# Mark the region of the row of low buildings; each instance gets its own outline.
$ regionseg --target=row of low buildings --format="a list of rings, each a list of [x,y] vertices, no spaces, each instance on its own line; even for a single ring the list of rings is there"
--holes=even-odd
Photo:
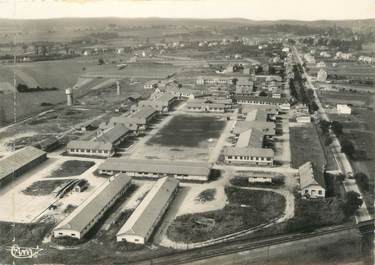
[[[103,132],[99,130],[99,134],[94,140],[90,141],[75,140],[68,143],[66,148],[67,154],[72,155],[90,156],[101,157],[105,158],[113,156],[115,153],[115,148],[122,143],[127,139],[133,135],[132,131],[122,124],[117,124]]]
[[[193,100],[188,100],[186,106],[186,110],[192,112],[208,112],[223,113],[227,112],[231,109],[232,105],[232,101],[229,99],[222,99],[218,100],[212,99],[195,99]]]
[[[66,218],[53,229],[53,237],[58,238],[67,237],[79,239],[83,238],[97,222],[101,219],[108,209],[110,209],[114,204],[128,189],[131,183],[131,178],[125,175],[120,175],[113,178],[109,178],[108,181],[103,184]]]
[[[244,120],[237,120],[232,130],[236,140],[235,146],[227,147],[223,149],[224,162],[230,164],[234,163],[254,165],[265,166],[272,166],[274,159],[274,151],[269,148],[264,148],[264,142],[265,138],[271,139],[275,134],[275,122],[269,122],[269,115],[274,115],[274,109],[269,109],[270,113],[268,113],[266,108],[253,108],[252,110],[242,109],[240,118],[246,117]]]
[[[25,173],[34,167],[40,164],[47,159],[47,153],[39,149],[34,147],[29,146],[19,150],[12,154],[0,160],[0,188],[13,181],[17,178]]]
[[[290,105],[289,101],[285,98],[276,98],[259,96],[245,95],[236,94],[233,98],[236,103],[240,104],[261,105],[270,105],[277,106],[281,109],[284,110],[288,110],[290,109]]]
[[[104,131],[99,130],[99,135],[94,140],[88,141],[77,140],[68,142],[66,150],[69,155],[79,155],[100,157],[107,158],[114,155],[116,147],[132,136],[147,130],[159,113],[166,112],[170,110],[177,97],[168,93],[159,93],[154,98],[147,100],[139,101],[130,115],[123,115],[111,118],[108,125],[108,129]]]
[[[121,197],[125,195],[131,184],[131,178],[123,173],[111,178],[101,186],[67,217],[53,229],[53,238],[69,238],[82,239],[98,222],[103,216]],[[116,236],[116,241],[124,241],[137,244],[145,244],[154,232],[155,228],[165,213],[173,199],[179,187],[179,181],[173,178],[164,177],[156,181],[156,182],[119,231]]]

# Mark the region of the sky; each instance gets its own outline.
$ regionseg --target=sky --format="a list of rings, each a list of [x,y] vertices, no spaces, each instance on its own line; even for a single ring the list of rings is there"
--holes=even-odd
[[[306,20],[317,20],[324,19],[328,20],[345,19],[356,19],[375,18],[375,0],[0,0],[0,18],[7,18],[29,19],[48,18],[73,17],[153,17],[180,18],[244,18],[258,20],[278,20],[283,19]]]

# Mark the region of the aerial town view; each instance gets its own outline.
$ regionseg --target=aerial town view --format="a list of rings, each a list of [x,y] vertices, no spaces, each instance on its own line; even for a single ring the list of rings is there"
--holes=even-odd
[[[83,16],[66,14],[61,2],[61,15],[54,10],[47,16],[48,3],[21,2],[19,18],[0,10],[0,90],[0,264],[160,264],[226,265],[259,264],[374,264],[375,102],[375,4],[365,17],[357,17],[362,1],[346,1],[335,10],[326,10],[323,14],[350,12],[349,2],[353,5],[353,17],[300,17],[289,11],[285,15],[252,20],[251,14],[237,9],[252,7],[252,0],[232,4],[223,0],[215,6],[211,0],[182,0],[178,4],[168,0],[134,1],[126,0],[119,4],[118,10],[128,3],[133,13],[145,8],[145,15],[113,13],[90,15],[93,9],[117,10],[109,3],[98,2],[67,3],[69,10],[87,8]],[[190,14],[191,2],[211,10],[213,16],[205,17],[205,10]],[[173,16],[158,6],[180,7],[186,3],[186,10],[180,10]],[[28,16],[27,9],[39,9],[38,16]],[[273,14],[283,13],[283,8],[275,4]],[[254,0],[256,10],[268,8]],[[226,9],[232,15],[222,16],[222,8]],[[309,15],[309,3],[301,12]],[[4,1],[0,7],[8,5],[10,1]]]

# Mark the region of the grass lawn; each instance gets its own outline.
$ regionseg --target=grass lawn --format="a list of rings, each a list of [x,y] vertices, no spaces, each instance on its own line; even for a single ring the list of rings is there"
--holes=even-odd
[[[154,144],[166,146],[174,146],[197,147],[203,142],[207,141],[208,139],[213,138],[217,139],[220,135],[224,127],[225,127],[226,121],[218,117],[197,116],[185,115],[177,115],[153,137],[146,143],[149,145],[154,145]]]
[[[64,162],[61,166],[50,174],[49,177],[63,177],[76,176],[80,175],[90,168],[94,165],[95,165],[95,162],[90,161],[70,160],[69,160]]]
[[[307,127],[291,127],[290,130],[292,165],[293,168],[297,168],[306,162],[310,161],[320,168],[327,162],[324,155],[324,151],[320,143],[319,137],[316,130],[312,125]]]
[[[52,193],[57,187],[63,184],[69,182],[65,180],[47,180],[45,181],[38,181],[33,183],[28,187],[25,190],[21,191],[26,195],[39,196],[48,195]]]
[[[231,187],[226,187],[225,190],[228,200],[228,204],[223,209],[219,210],[194,214],[189,214],[180,216],[169,226],[167,234],[170,239],[181,242],[199,242],[215,238],[250,228],[267,222],[279,216],[283,213],[285,206],[285,201],[284,197],[274,192],[242,189]],[[206,225],[210,223],[212,225]]]

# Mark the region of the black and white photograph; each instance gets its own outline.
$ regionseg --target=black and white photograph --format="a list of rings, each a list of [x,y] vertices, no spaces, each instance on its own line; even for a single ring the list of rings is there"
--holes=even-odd
[[[374,265],[375,167],[375,0],[0,0],[0,265]]]

